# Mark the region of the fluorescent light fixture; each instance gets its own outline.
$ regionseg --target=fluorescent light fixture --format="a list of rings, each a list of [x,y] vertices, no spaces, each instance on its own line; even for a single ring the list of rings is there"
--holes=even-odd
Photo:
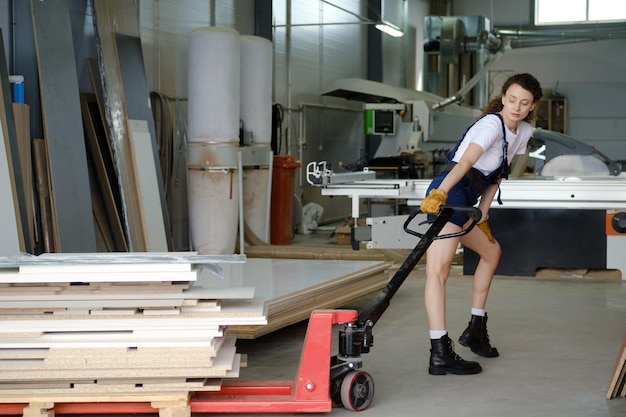
[[[398,27],[390,23],[381,20],[381,21],[375,24],[376,29],[377,29],[393,37],[401,37],[405,34]]]

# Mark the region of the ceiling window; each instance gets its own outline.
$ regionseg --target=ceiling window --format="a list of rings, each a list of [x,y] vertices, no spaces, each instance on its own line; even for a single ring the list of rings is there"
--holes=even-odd
[[[626,22],[626,1],[604,0],[534,0],[535,18],[535,26],[548,25],[562,25],[585,24],[612,23]]]

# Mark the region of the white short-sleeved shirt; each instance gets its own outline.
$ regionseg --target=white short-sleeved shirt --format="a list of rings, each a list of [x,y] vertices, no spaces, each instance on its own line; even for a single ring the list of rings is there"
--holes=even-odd
[[[453,158],[453,162],[458,162],[470,143],[475,143],[482,147],[484,152],[473,167],[479,170],[487,176],[501,166],[504,150],[502,120],[495,114],[488,114],[477,121],[466,133]],[[508,164],[510,165],[515,155],[525,153],[528,141],[532,135],[533,129],[531,125],[525,121],[521,121],[518,125],[517,132],[513,133],[506,126],[506,139],[508,143]]]

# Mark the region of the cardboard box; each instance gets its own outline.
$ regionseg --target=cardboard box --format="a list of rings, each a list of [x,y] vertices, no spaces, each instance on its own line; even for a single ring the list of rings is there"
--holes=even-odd
[[[346,220],[343,224],[335,228],[334,234],[337,238],[337,243],[343,245],[351,245],[351,229],[354,222],[353,220]],[[357,219],[357,225],[361,226],[365,226],[366,222],[365,219]]]
[[[343,225],[339,226],[335,229],[335,234],[337,238],[337,243],[341,245],[350,245],[351,243],[351,227],[348,223]]]

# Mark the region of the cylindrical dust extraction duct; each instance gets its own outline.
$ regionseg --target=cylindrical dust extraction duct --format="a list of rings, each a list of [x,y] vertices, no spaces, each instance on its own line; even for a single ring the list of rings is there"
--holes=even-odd
[[[254,36],[241,36],[241,101],[240,106],[242,122],[246,140],[245,145],[258,147],[260,152],[269,154],[271,150],[272,96],[272,43],[265,38]],[[252,232],[256,237],[264,242],[269,244],[269,220],[271,181],[269,177],[271,160],[267,166],[245,168],[243,182],[244,216],[247,232]]]
[[[216,27],[207,27],[194,30],[190,35],[188,91],[188,188],[190,233],[193,248],[203,254],[234,254],[237,239],[239,198],[237,149],[239,145],[240,98],[240,39],[238,31]]]

